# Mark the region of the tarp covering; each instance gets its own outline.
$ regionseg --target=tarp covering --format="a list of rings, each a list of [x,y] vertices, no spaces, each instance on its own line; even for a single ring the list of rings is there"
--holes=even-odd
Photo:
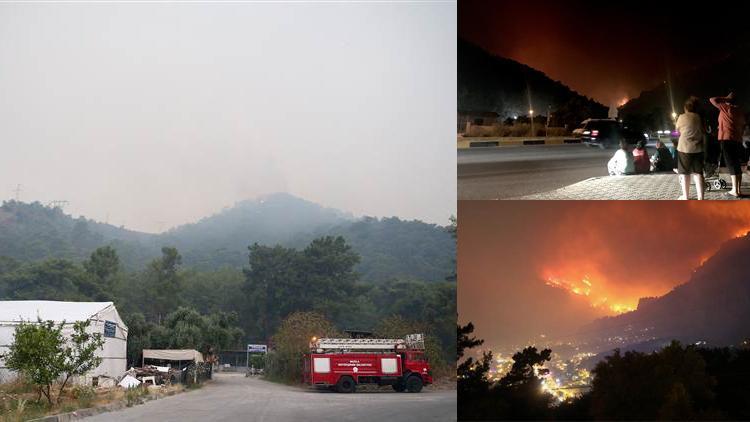
[[[196,350],[192,349],[143,349],[143,359],[156,359],[178,361],[189,361],[193,360],[196,362],[203,362],[202,354]]]

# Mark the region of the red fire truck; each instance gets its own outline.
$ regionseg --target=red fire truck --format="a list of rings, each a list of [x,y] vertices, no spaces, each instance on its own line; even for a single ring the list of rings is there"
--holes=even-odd
[[[310,352],[304,355],[303,370],[304,382],[312,386],[329,388],[342,393],[354,393],[358,384],[391,385],[396,392],[420,392],[423,386],[433,383],[430,367],[425,355],[423,334],[411,334],[402,339],[342,338],[313,338],[310,344]]]

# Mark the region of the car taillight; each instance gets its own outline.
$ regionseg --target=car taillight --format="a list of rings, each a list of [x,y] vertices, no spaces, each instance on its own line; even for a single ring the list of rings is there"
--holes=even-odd
[[[598,136],[599,132],[598,130],[593,130],[591,134],[593,136]]]

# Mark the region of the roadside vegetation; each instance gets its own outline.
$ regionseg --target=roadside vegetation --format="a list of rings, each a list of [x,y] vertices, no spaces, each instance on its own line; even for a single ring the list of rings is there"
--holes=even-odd
[[[519,121],[507,121],[503,123],[496,123],[492,125],[471,125],[469,132],[462,134],[466,137],[517,137],[532,136],[536,137],[551,136],[570,136],[573,130],[562,127],[545,127],[546,120],[544,116],[534,118],[534,134],[531,133],[531,125],[528,117],[523,118],[519,118]]]
[[[35,401],[39,401],[43,396],[50,405],[59,403],[62,394],[72,377],[80,376],[97,367],[102,361],[101,357],[96,356],[96,352],[102,349],[104,341],[100,333],[91,334],[86,332],[89,321],[74,323],[70,339],[66,340],[63,335],[64,322],[57,324],[52,321],[44,321],[40,319],[36,323],[24,322],[16,326],[13,342],[6,353],[0,354],[0,358],[4,361],[7,368],[21,374],[35,389],[38,394]],[[57,391],[52,387],[59,384]]]
[[[43,399],[37,401],[37,386],[23,378],[19,378],[9,383],[0,384],[0,422],[18,422],[50,415],[72,412],[78,410],[119,403],[128,407],[139,404],[145,400],[174,394],[184,391],[189,388],[179,384],[155,387],[147,387],[143,386],[127,389],[117,387],[101,388],[95,388],[87,386],[66,386],[55,402],[50,403]],[[54,385],[59,388],[59,383]]]

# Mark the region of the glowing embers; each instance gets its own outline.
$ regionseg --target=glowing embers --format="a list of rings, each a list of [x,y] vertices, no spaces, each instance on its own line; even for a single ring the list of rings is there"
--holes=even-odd
[[[628,305],[620,301],[614,302],[609,300],[599,288],[596,288],[592,279],[589,275],[585,275],[579,280],[569,280],[561,277],[553,276],[547,276],[544,281],[549,286],[562,289],[575,295],[588,297],[590,306],[618,314],[628,312],[635,310],[635,306]],[[637,298],[633,301],[637,303]]]
[[[589,296],[593,286],[587,275],[581,279],[580,283],[576,282],[572,282],[558,277],[554,277],[550,276],[544,281],[549,286],[561,288],[577,295]]]
[[[630,312],[636,309],[634,308],[626,305],[618,304],[613,304],[609,306],[610,309],[616,313],[621,313]]]

